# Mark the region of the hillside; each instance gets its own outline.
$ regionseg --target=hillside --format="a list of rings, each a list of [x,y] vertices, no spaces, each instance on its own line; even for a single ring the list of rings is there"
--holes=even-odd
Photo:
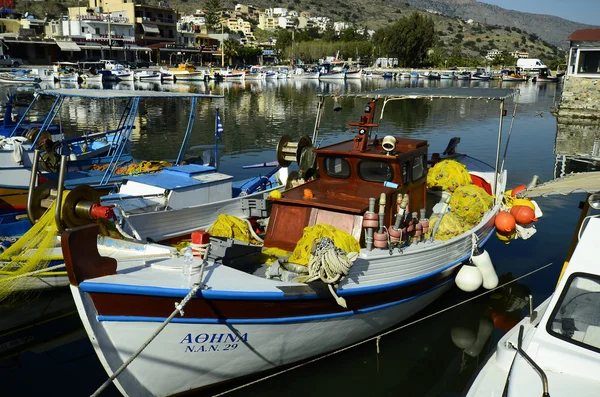
[[[574,30],[589,28],[593,26],[566,20],[560,17],[507,10],[497,6],[478,2],[474,0],[402,0],[402,2],[418,8],[435,10],[445,15],[466,19],[471,19],[475,21],[491,25],[509,26],[532,33],[542,38],[549,43],[563,49],[568,49],[568,37]]]
[[[289,10],[307,11],[316,16],[328,16],[334,21],[342,21],[354,23],[358,27],[377,29],[385,25],[394,23],[397,19],[416,11],[432,17],[435,22],[440,44],[448,54],[458,46],[464,54],[473,57],[485,55],[488,50],[495,49],[503,51],[528,51],[531,57],[541,58],[547,62],[565,56],[558,48],[565,50],[568,46],[567,38],[572,32],[589,26],[552,16],[519,12],[505,9],[473,0],[254,0],[250,3],[261,9],[272,7],[283,7]],[[28,4],[28,11],[42,15],[45,11],[54,16],[60,16],[68,6],[76,5],[77,1],[49,0],[42,2],[17,1],[17,8],[23,10]],[[203,8],[206,1],[171,0],[170,5],[181,13],[187,13]],[[221,4],[224,9],[233,9],[238,0],[221,0]],[[427,13],[425,9],[436,11],[442,15]],[[475,22],[471,24],[464,23],[469,18]],[[148,4],[155,0],[146,0]]]

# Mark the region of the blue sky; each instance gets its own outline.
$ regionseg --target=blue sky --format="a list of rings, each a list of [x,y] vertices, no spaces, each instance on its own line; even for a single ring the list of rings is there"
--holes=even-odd
[[[520,11],[541,14],[545,14],[557,16],[569,20],[593,25],[600,26],[600,0],[537,0],[533,1],[513,0],[477,0],[481,2],[497,5],[503,8]]]

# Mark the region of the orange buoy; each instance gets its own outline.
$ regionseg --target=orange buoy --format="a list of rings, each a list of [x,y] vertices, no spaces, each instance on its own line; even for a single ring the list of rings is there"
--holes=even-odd
[[[512,189],[511,195],[512,197],[516,197],[516,193],[517,194],[525,190],[526,190],[527,186],[524,184],[522,184]]]
[[[499,233],[504,235],[512,233],[516,227],[516,221],[513,215],[506,212],[501,212],[496,215],[495,221],[495,225]]]
[[[306,188],[303,192],[303,199],[313,199],[314,197],[313,193],[311,189]]]
[[[527,206],[519,205],[520,206],[515,206],[511,208],[510,214],[514,217],[517,223],[521,225],[527,225],[537,220],[534,210]]]

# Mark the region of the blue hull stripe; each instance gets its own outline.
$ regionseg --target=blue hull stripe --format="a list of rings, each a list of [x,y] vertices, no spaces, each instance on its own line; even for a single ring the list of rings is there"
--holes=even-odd
[[[391,307],[414,300],[448,284],[454,281],[454,277],[430,289],[417,294],[408,298],[375,306],[345,312],[306,316],[274,318],[254,319],[218,319],[196,318],[180,318],[176,317],[171,320],[172,323],[195,324],[275,324],[302,323],[312,321],[319,321],[364,314]],[[100,315],[96,317],[99,322],[163,322],[167,319],[162,317],[130,316]]]
[[[98,293],[121,294],[153,296],[184,298],[190,290],[179,288],[167,288],[105,283],[91,282],[83,281],[79,287],[81,291],[89,293]],[[318,297],[316,293],[311,293],[299,295],[290,295],[286,296],[283,292],[246,292],[234,291],[212,290],[202,290],[197,293],[196,298],[230,300],[299,300],[314,299]],[[437,275],[462,263],[469,259],[470,253],[456,261],[434,272],[407,280],[380,285],[337,290],[337,294],[342,297],[375,293],[399,288],[410,285]],[[480,243],[480,247],[485,244],[494,231],[494,229]]]

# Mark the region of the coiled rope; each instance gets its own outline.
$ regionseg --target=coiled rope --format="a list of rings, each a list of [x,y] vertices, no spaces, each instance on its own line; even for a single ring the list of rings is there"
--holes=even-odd
[[[338,296],[332,285],[337,283],[347,275],[354,261],[358,257],[358,253],[347,253],[343,250],[335,246],[333,240],[324,236],[317,242],[316,247],[309,260],[308,266],[308,278],[303,282],[307,283],[319,279],[328,285],[329,290],[336,301],[342,308],[348,308],[344,298]]]
[[[494,291],[505,287],[542,270],[554,264],[552,262],[549,263],[510,281],[472,297],[436,312],[390,330],[340,349],[293,366],[242,385],[211,396],[218,397],[234,392],[275,377],[284,374],[329,357],[354,348],[364,344],[375,340],[378,354],[379,352],[379,344],[381,337],[388,335],[438,315],[462,305],[486,295]]]

